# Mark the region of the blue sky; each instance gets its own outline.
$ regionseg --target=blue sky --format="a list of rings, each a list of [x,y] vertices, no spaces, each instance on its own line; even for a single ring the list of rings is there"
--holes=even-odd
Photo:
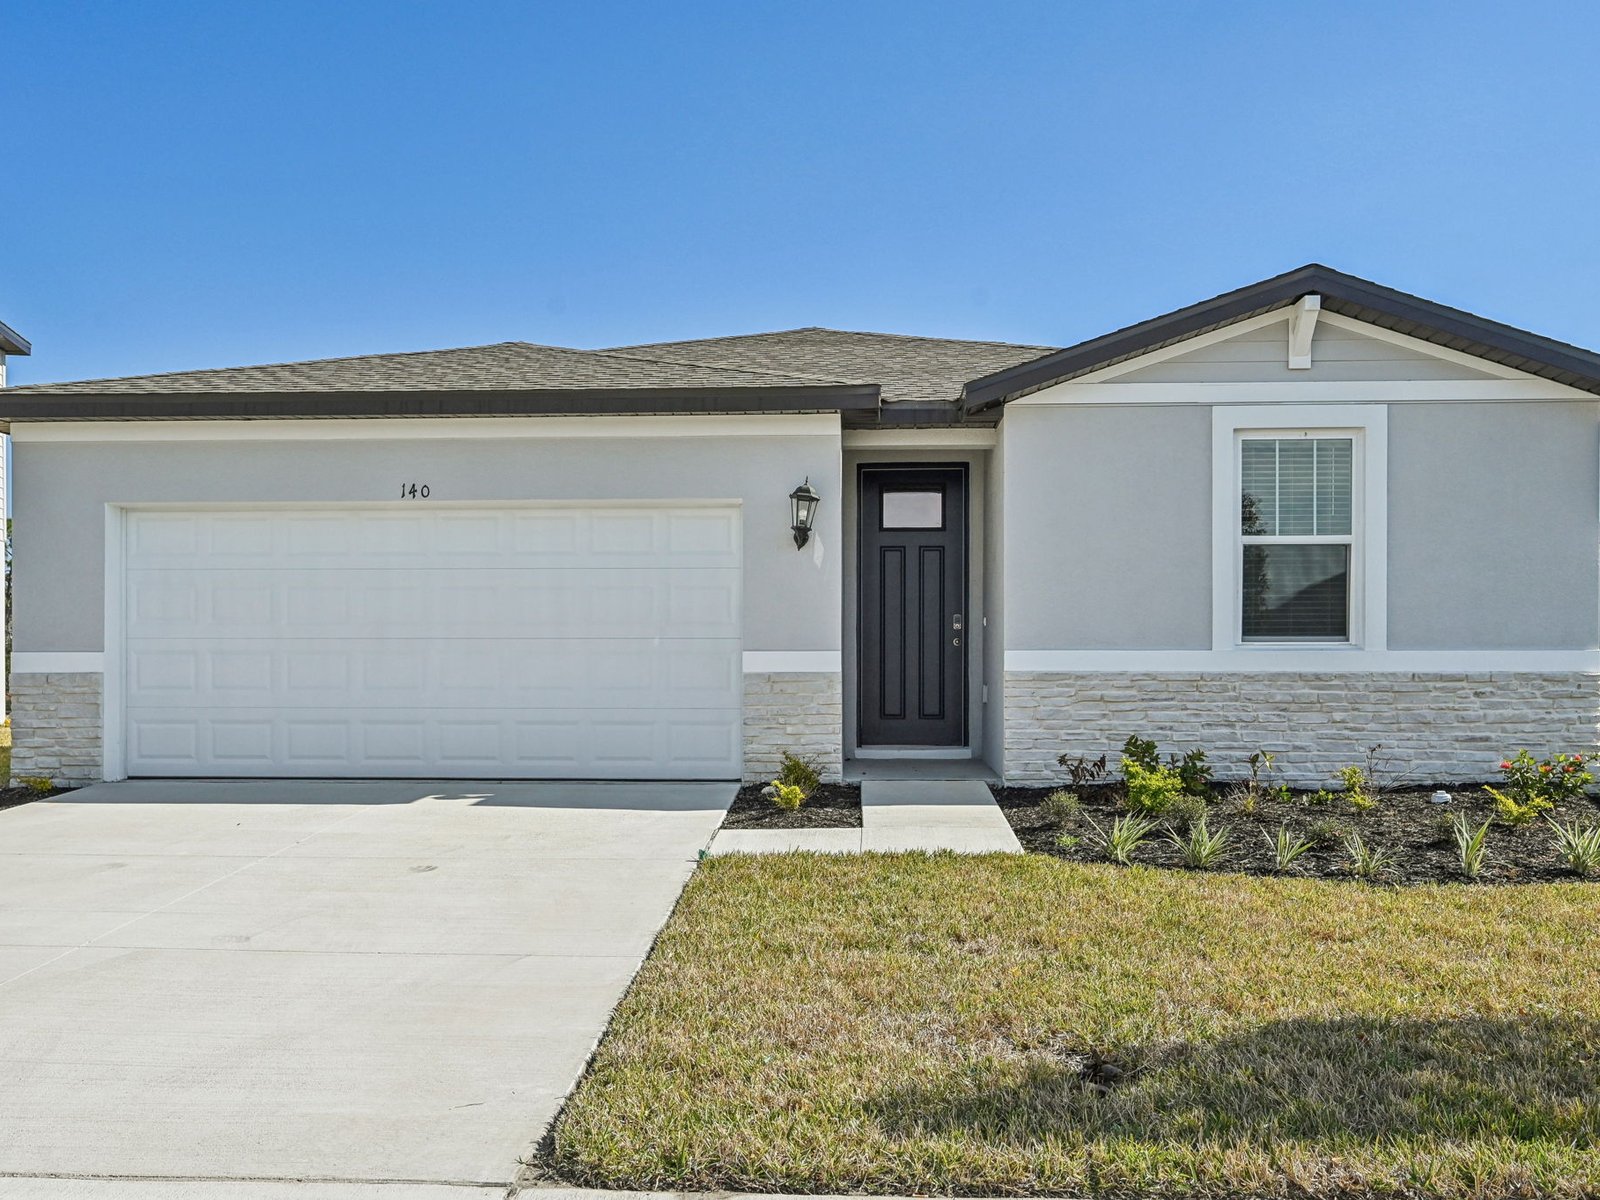
[[[1580,344],[1600,345],[1599,5],[1576,3],[1058,3],[450,2],[77,3],[0,0],[0,100],[6,156],[0,180],[0,318],[34,341],[34,358],[12,360],[11,383],[527,339],[582,347],[813,324],[1064,345],[1314,259]]]

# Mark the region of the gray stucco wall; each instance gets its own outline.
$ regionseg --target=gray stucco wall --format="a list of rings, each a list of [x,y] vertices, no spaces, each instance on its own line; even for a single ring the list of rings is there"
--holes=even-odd
[[[1004,503],[1007,649],[1111,648],[1194,649],[1210,647],[1211,543],[1211,415],[1202,406],[1117,406],[1031,407],[1012,405],[1000,426],[1005,458]]]
[[[841,526],[839,433],[754,436],[542,439],[495,435],[494,421],[484,421],[486,439],[384,440],[382,423],[374,420],[372,440],[297,441],[42,443],[19,439],[14,447],[15,651],[102,651],[105,505],[114,503],[387,502],[405,480],[429,484],[432,503],[517,500],[694,499],[741,500],[744,512],[744,628],[746,650],[837,650],[840,646]],[[789,530],[788,492],[807,474],[823,498],[813,545],[797,554]]]
[[[1585,649],[1600,644],[1600,402],[1412,403],[1389,406],[1389,644],[1392,649],[1507,648]]]

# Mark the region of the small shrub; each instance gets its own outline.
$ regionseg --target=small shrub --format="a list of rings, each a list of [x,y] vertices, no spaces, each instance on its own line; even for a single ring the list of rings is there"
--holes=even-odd
[[[1452,834],[1458,853],[1458,863],[1463,876],[1474,881],[1480,876],[1486,856],[1486,837],[1492,821],[1485,820],[1475,831],[1465,814],[1457,814],[1452,822]]]
[[[41,776],[22,777],[18,780],[19,784],[34,794],[40,796],[47,795],[56,789],[52,778]]]
[[[1436,843],[1446,845],[1450,844],[1454,838],[1456,815],[1445,812],[1441,812],[1434,815],[1429,824],[1431,835],[1431,840]]]
[[[1230,842],[1230,830],[1226,825],[1214,832],[1209,830],[1206,819],[1203,814],[1189,829],[1187,838],[1181,838],[1174,833],[1168,838],[1181,852],[1185,866],[1195,869],[1208,869],[1220,861]]]
[[[1556,836],[1559,856],[1567,867],[1582,877],[1588,878],[1600,873],[1600,826],[1592,825],[1580,827],[1575,820],[1566,827],[1546,818]]]
[[[1345,846],[1350,859],[1350,870],[1356,877],[1368,882],[1375,882],[1393,871],[1394,855],[1389,851],[1367,845],[1357,832],[1352,832],[1346,840]]]
[[[1127,806],[1132,812],[1142,814],[1164,814],[1176,798],[1185,792],[1177,771],[1158,765],[1150,769],[1137,759],[1124,759],[1123,770],[1127,785]]]
[[[1080,800],[1076,793],[1059,788],[1047,795],[1041,803],[1041,810],[1050,823],[1059,828],[1074,824],[1082,817],[1082,808]]]
[[[1070,781],[1075,788],[1080,788],[1101,782],[1109,775],[1107,755],[1102,753],[1098,759],[1090,760],[1082,756],[1073,757],[1063,754],[1058,759],[1058,764],[1067,770]]]
[[[1367,771],[1362,766],[1352,765],[1340,769],[1336,774],[1342,785],[1344,798],[1358,811],[1368,811],[1375,807],[1377,803]]]
[[[1341,842],[1351,834],[1351,828],[1344,822],[1330,817],[1317,820],[1309,828],[1307,836],[1316,846],[1328,846]]]
[[[1282,804],[1288,804],[1292,802],[1293,794],[1289,785],[1285,783],[1277,785],[1271,789],[1269,793],[1274,800]]]
[[[1169,758],[1169,766],[1177,775],[1185,792],[1196,795],[1203,795],[1209,787],[1212,775],[1212,769],[1206,762],[1206,754],[1204,750],[1196,748],[1188,751],[1180,758],[1174,755]]]
[[[1061,850],[1069,852],[1073,851],[1079,848],[1082,843],[1082,839],[1076,835],[1066,834],[1061,834],[1056,839],[1056,844]]]
[[[1330,804],[1337,798],[1334,793],[1326,789],[1319,789],[1307,797],[1308,803],[1319,806]]]
[[[1236,812],[1241,815],[1251,815],[1257,810],[1258,792],[1249,783],[1234,786],[1226,793],[1226,798]]]
[[[1163,813],[1175,830],[1187,831],[1206,820],[1208,809],[1206,799],[1202,796],[1184,792],[1172,798]]]
[[[1298,859],[1310,851],[1314,844],[1312,840],[1291,834],[1286,822],[1280,826],[1275,837],[1267,835],[1263,829],[1262,834],[1273,853],[1275,870],[1286,873]]]
[[[1133,813],[1115,818],[1109,834],[1093,822],[1099,844],[1112,860],[1122,865],[1131,865],[1132,855],[1156,828],[1156,822]]]
[[[807,798],[805,791],[799,786],[775,778],[764,791],[778,808],[790,812],[798,810]]]
[[[1129,763],[1134,763],[1148,772],[1161,770],[1157,743],[1151,740],[1142,739],[1135,735],[1130,735],[1126,740],[1123,747],[1121,764],[1125,779]]]
[[[1502,760],[1499,766],[1504,780],[1503,789],[1488,787],[1484,789],[1494,800],[1498,817],[1507,824],[1521,825],[1549,812],[1560,802],[1576,798],[1584,794],[1594,777],[1587,767],[1593,756],[1557,754],[1544,760],[1537,760],[1524,748],[1513,758]]]
[[[807,799],[815,792],[821,783],[819,771],[813,761],[802,759],[791,753],[785,752],[782,757],[778,779],[784,784],[799,788]]]

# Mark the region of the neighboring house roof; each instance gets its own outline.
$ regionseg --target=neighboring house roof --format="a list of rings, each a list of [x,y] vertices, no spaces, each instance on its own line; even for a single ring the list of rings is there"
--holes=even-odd
[[[0,354],[7,354],[25,356],[31,354],[31,345],[19,334],[4,323],[0,321]]]
[[[619,347],[606,353],[647,354],[656,358],[718,366],[825,374],[832,378],[873,381],[880,386],[884,403],[949,404],[959,399],[964,384],[975,377],[1028,362],[1055,351],[1055,347],[837,330],[815,326],[778,332]]]
[[[1288,307],[1310,293],[1321,296],[1321,308],[1600,395],[1600,354],[1421,298],[1316,264],[1309,265],[1194,304],[967,383],[963,391],[962,412],[974,415],[1016,398],[1258,314]]]

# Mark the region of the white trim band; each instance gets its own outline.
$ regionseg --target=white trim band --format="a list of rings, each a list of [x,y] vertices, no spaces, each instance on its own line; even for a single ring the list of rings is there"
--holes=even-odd
[[[743,673],[794,673],[815,672],[838,673],[842,668],[842,651],[755,651],[745,650],[743,654]]]
[[[1210,650],[1200,649],[1137,650],[1014,650],[1004,653],[1006,671],[1053,673],[1164,673],[1245,674],[1265,672],[1288,672],[1309,674],[1392,673],[1419,674],[1505,673],[1563,673],[1600,674],[1600,650],[1367,650],[1347,648]]]
[[[222,420],[83,421],[57,422],[14,418],[10,434],[19,443],[62,442],[285,441],[546,438],[631,438],[799,435],[839,436],[842,424],[837,414],[791,414],[735,415],[686,414],[665,416],[607,414],[590,417],[315,418],[298,419]]]
[[[13,674],[86,673],[101,673],[104,669],[104,654],[100,652],[19,652],[13,651],[11,668]]]

